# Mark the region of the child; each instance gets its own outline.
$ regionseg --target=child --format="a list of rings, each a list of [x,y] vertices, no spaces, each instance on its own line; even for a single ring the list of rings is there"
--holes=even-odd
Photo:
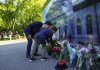
[[[34,56],[35,50],[39,47],[40,43],[43,48],[43,54],[41,58],[42,61],[42,59],[45,60],[47,58],[45,57],[46,51],[46,47],[47,49],[46,44],[46,40],[48,42],[52,42],[52,38],[53,34],[57,31],[57,28],[55,26],[51,26],[50,29],[47,29],[45,28],[40,31],[34,35],[34,42],[31,53],[30,61],[33,61],[35,59]]]

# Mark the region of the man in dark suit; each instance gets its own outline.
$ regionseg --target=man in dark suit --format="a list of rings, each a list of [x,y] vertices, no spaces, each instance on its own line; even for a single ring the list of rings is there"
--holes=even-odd
[[[27,47],[26,57],[29,58],[30,56],[31,49],[33,36],[36,34],[34,33],[36,33],[43,27],[44,28],[48,28],[52,25],[50,21],[46,21],[44,24],[44,26],[42,22],[34,22],[30,24],[24,28],[24,32],[26,36],[28,42]],[[38,52],[37,54],[38,48],[35,52],[35,55],[38,56],[39,56]]]

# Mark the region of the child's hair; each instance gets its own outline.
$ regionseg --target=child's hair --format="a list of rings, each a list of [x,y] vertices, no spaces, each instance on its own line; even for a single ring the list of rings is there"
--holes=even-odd
[[[50,29],[55,31],[56,32],[57,31],[57,27],[53,26],[51,26]]]
[[[47,21],[43,24],[51,25],[53,24],[49,21]]]

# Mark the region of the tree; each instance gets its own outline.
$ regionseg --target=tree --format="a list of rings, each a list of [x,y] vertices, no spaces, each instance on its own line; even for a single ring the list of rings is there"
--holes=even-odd
[[[22,33],[24,27],[30,23],[34,21],[41,21],[41,15],[42,7],[46,0],[4,0],[6,1],[2,3],[1,1],[0,4],[0,28],[1,26],[0,31],[4,29],[7,31],[11,30],[10,29],[14,32],[17,31],[21,33]]]

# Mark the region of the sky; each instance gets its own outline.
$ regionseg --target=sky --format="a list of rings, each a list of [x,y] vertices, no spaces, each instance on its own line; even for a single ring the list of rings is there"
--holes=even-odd
[[[4,1],[5,0],[0,0],[0,1]]]

